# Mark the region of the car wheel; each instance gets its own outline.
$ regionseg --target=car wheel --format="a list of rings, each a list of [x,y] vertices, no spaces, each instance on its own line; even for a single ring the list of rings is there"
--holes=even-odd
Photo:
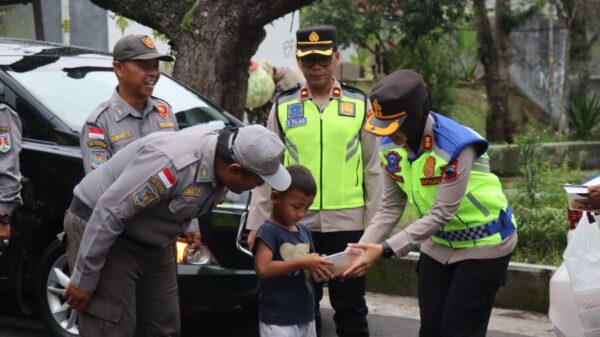
[[[65,249],[56,239],[47,248],[43,254],[39,266],[39,277],[38,296],[42,317],[47,327],[54,337],[71,337],[79,335],[77,320],[77,311],[71,309],[62,297],[70,279],[70,273]]]

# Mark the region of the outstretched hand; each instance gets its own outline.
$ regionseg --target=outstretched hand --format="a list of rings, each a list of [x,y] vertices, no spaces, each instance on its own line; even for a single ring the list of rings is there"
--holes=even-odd
[[[333,266],[332,262],[327,260],[320,256],[316,253],[312,253],[303,257],[304,269],[308,270],[312,274],[314,279],[319,280],[327,280],[333,278],[334,276],[330,270],[330,267]]]
[[[347,247],[358,249],[362,249],[363,253],[355,258],[352,264],[342,275],[342,279],[349,278],[357,277],[365,275],[368,270],[382,257],[383,249],[382,244],[366,243],[350,243]]]

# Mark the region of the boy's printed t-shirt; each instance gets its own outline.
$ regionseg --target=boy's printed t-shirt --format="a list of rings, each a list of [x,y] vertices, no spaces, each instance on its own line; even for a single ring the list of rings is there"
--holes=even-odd
[[[260,279],[259,318],[262,323],[280,325],[291,325],[309,322],[314,319],[314,302],[313,285],[310,273],[306,271],[299,271],[280,277]],[[315,251],[309,229],[306,225],[298,223],[299,232],[292,232],[267,220],[258,230],[256,238],[261,240],[273,251],[273,261],[285,261],[299,258]]]

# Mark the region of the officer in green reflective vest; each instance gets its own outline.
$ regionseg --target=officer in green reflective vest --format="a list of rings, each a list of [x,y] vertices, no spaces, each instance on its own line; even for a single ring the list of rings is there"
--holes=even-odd
[[[336,28],[329,25],[304,27],[297,31],[297,63],[307,83],[281,93],[271,111],[267,125],[269,129],[279,134],[286,146],[283,161],[284,165],[300,164],[309,168],[317,184],[317,193],[307,215],[301,222],[307,224],[311,232],[316,252],[323,254],[332,254],[345,250],[349,242],[357,242],[364,233],[365,225],[374,214],[379,200],[381,184],[380,161],[377,152],[378,145],[377,138],[364,130],[367,112],[371,109],[368,97],[361,91],[336,80],[333,74],[340,60],[340,54],[337,50]],[[365,278],[361,277],[343,282],[337,279],[329,280],[328,285],[330,301],[335,311],[334,317],[337,336],[369,336],[365,298]],[[252,246],[256,231],[268,216],[270,209],[270,189],[261,186],[253,191],[247,224],[247,228],[252,230],[248,242]],[[319,302],[322,297],[322,285],[318,283],[315,287],[315,319],[318,335],[320,332]]]
[[[366,130],[382,137],[379,151],[385,173],[383,199],[377,212],[359,243],[349,246],[364,249],[364,254],[344,273],[344,277],[361,276],[379,259],[406,255],[419,243],[421,252],[418,267],[419,300],[421,320],[420,337],[459,336],[466,337],[485,336],[494,298],[499,287],[505,283],[507,269],[511,254],[517,242],[516,223],[498,178],[491,173],[486,140],[470,129],[431,110],[431,96],[428,88],[419,74],[411,70],[399,70],[385,77],[373,89],[371,97],[374,112],[366,124]],[[417,211],[419,219],[388,239],[384,240],[396,225],[407,202]]]

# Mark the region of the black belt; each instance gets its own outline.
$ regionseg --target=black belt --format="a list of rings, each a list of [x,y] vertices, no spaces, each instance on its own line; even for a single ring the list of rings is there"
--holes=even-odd
[[[91,216],[93,209],[92,209],[85,204],[79,199],[75,196],[74,196],[72,200],[71,204],[69,208],[71,212],[80,218],[86,221],[87,222]]]

